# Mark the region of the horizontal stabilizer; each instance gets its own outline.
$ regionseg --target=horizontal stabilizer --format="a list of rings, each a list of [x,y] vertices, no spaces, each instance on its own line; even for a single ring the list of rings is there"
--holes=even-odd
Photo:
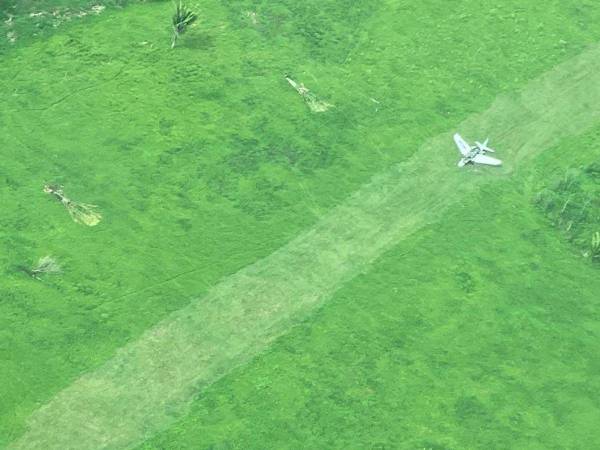
[[[472,161],[479,164],[482,164],[494,166],[500,166],[502,163],[502,161],[492,157],[480,154],[474,157]]]

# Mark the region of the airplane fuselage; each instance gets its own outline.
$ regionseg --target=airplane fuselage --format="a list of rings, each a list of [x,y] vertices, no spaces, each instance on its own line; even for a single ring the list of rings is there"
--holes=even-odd
[[[479,154],[483,152],[483,151],[480,147],[476,146],[473,146],[467,156],[468,158],[472,158]]]
[[[483,149],[478,146],[471,146],[471,149],[468,154],[464,156],[461,160],[459,164],[461,167],[467,164],[472,163],[472,161],[477,155],[485,153]]]

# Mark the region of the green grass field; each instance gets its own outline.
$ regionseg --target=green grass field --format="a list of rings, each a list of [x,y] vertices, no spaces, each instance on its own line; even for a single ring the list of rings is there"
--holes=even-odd
[[[600,250],[593,245],[600,225],[600,4],[570,0],[447,1],[243,0],[189,2],[200,18],[171,51],[171,1],[6,0],[0,4],[0,84],[4,93],[0,117],[0,449],[592,449],[600,447],[600,347]],[[489,136],[505,166],[456,168],[458,154],[450,137],[457,130],[471,141]],[[97,205],[103,220],[93,228],[74,222],[63,205],[42,191],[45,183],[61,184],[71,200]],[[335,105],[325,112],[313,113],[284,76],[303,82],[320,100]],[[22,270],[48,254],[57,259],[63,271],[34,278]]]

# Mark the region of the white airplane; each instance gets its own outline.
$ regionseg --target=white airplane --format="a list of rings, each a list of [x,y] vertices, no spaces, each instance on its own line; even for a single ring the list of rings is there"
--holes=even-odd
[[[501,160],[484,155],[487,152],[493,152],[495,151],[487,146],[489,139],[486,139],[484,143],[476,142],[476,146],[470,146],[457,132],[454,136],[454,140],[462,156],[461,160],[458,162],[458,166],[462,167],[470,163],[487,164],[485,165],[499,166],[503,163]]]

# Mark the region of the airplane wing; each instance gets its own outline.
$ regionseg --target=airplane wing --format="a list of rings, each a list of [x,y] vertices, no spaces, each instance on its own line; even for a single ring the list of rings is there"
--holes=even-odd
[[[468,155],[471,149],[470,147],[458,133],[457,132],[454,136],[454,140],[461,154],[464,156]]]
[[[496,166],[500,166],[503,162],[495,158],[481,154],[475,156],[472,160],[472,161],[476,163],[489,165]]]

